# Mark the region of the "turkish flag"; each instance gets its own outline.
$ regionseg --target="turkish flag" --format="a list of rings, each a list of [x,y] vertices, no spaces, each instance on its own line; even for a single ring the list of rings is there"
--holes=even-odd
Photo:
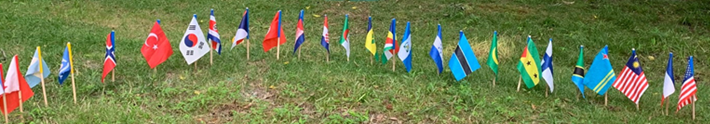
[[[145,42],[141,49],[141,52],[144,57],[149,65],[151,69],[162,63],[168,59],[173,53],[173,50],[169,41],[159,24],[158,22],[155,22],[153,27],[152,28],[150,33],[145,41]]]
[[[274,17],[267,33],[264,39],[263,44],[264,52],[268,52],[271,48],[275,47],[278,45],[284,44],[286,41],[287,43],[286,38],[283,32],[283,28],[281,28],[280,22],[280,18],[281,12],[280,10]],[[280,39],[280,44],[278,40],[278,39]]]

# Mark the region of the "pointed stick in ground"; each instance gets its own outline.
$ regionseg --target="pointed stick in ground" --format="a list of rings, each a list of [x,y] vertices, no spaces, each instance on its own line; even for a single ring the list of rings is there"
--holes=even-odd
[[[393,73],[395,70],[396,66],[396,62],[394,61],[394,57],[392,60],[393,65],[392,66]]]
[[[495,79],[492,81],[492,85],[495,89],[496,83],[497,78],[493,78]]]
[[[249,39],[246,39],[246,45],[247,53],[246,51],[247,56],[246,54],[247,61],[248,61],[250,57],[249,52],[250,54],[249,49],[250,49],[249,46]]]
[[[548,97],[549,88],[550,87],[546,88],[545,95],[545,97]]]
[[[73,95],[74,104],[77,104],[77,100],[76,91],[74,75],[75,71],[73,63],[73,58],[71,50],[71,45],[69,41],[67,44],[67,45],[69,56],[70,71],[72,83],[72,87]]]
[[[277,50],[276,57],[277,55],[277,60],[279,60],[280,49],[280,45],[281,41],[280,43],[280,37],[277,37]]]
[[[111,71],[112,75],[112,82],[115,82],[115,70],[113,70]]]
[[[603,96],[605,97],[604,100],[605,98],[604,105],[605,106],[609,105],[608,104],[608,95],[606,94]]]
[[[668,100],[666,100],[666,106],[665,115],[669,115],[669,105],[670,105]]]
[[[213,50],[210,50],[210,65],[213,65]]]
[[[517,92],[521,91],[520,90],[520,88],[522,81],[521,83],[522,79],[522,74],[519,79],[519,81],[517,87]]]
[[[39,46],[38,45],[37,49],[39,60],[39,69],[41,82],[42,89],[44,100],[45,106],[49,107],[48,106],[48,103],[46,93],[44,77],[43,69],[42,56],[41,51]]]
[[[3,94],[3,105],[4,109],[3,109],[5,114],[4,115],[5,119],[5,123],[8,124],[9,124],[8,114],[9,114],[7,110],[7,105],[6,96],[7,95]]]
[[[692,118],[694,121],[696,116],[695,113],[696,113],[695,110],[695,99],[698,98],[694,95],[691,99],[692,105]]]
[[[22,90],[20,90],[18,91],[19,101],[18,101],[20,105],[20,114],[22,122],[24,123],[25,119],[24,121],[24,113],[23,115],[24,111],[23,106],[22,94]]]

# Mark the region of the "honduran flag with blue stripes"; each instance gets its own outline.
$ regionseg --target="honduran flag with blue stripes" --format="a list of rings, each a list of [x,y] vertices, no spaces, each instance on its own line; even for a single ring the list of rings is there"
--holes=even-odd
[[[468,41],[463,32],[464,31],[460,31],[460,40],[450,60],[449,61],[449,67],[457,81],[459,81],[465,77],[472,72],[480,68],[480,65]]]

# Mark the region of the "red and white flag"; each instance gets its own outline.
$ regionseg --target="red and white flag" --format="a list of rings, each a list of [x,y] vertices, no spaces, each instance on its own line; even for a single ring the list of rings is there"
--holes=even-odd
[[[682,85],[678,103],[677,110],[676,112],[686,105],[698,100],[697,99],[696,95],[697,89],[696,82],[694,78],[694,71],[693,58],[691,55],[689,58],[689,62],[687,68],[684,80]]]
[[[141,52],[143,56],[152,70],[154,68],[165,61],[173,54],[173,50],[169,41],[165,34],[160,26],[159,21],[157,21],[152,28],[141,49]]]
[[[638,105],[640,98],[648,87],[648,83],[644,73],[642,69],[634,49],[630,58],[623,70],[613,84],[614,87],[619,90],[631,100]]]
[[[12,59],[6,76],[3,82],[4,92],[4,96],[7,104],[7,110],[4,109],[6,108],[0,107],[1,112],[5,114],[11,113],[15,109],[20,106],[20,102],[26,101],[34,95],[34,93],[28,85],[19,69],[19,62],[18,57],[16,54]],[[20,98],[20,94],[22,95]]]

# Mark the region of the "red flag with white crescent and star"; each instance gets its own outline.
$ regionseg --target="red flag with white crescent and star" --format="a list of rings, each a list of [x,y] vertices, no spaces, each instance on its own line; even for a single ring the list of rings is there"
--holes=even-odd
[[[141,52],[151,69],[155,68],[157,66],[165,61],[173,54],[173,50],[169,41],[159,24],[158,22],[155,22],[154,25],[144,43],[144,44],[141,49]]]

